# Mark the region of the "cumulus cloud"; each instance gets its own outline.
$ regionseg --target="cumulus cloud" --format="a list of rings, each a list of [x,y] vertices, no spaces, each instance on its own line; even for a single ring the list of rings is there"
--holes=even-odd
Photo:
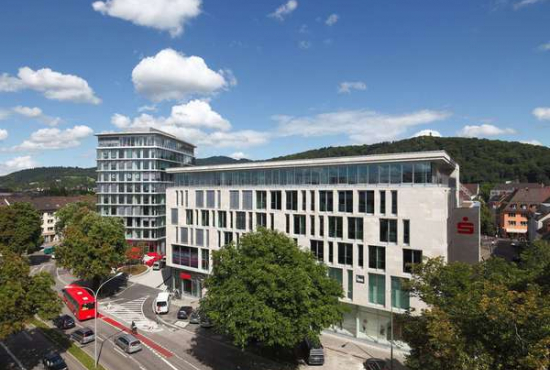
[[[190,95],[210,95],[237,82],[231,71],[215,71],[209,68],[203,59],[197,56],[188,56],[168,48],[151,57],[144,58],[132,71],[132,80],[137,91],[156,102],[164,100],[178,100]],[[225,76],[230,76],[227,80]]]
[[[350,110],[326,113],[306,117],[297,117],[281,115],[272,117],[278,124],[278,133],[282,136],[296,135],[306,137],[318,137],[323,136],[346,135],[353,141],[359,143],[372,143],[394,139],[406,132],[407,128],[443,120],[449,117],[451,113],[444,111],[423,110],[399,115],[390,115],[368,110]]]
[[[245,158],[246,158],[247,155],[244,153],[240,151],[239,152],[235,152],[230,155],[230,157],[235,159],[238,160]]]
[[[532,113],[538,120],[550,120],[550,107],[538,107],[533,110]]]
[[[145,105],[138,108],[138,112],[151,111],[156,111],[157,109],[158,108],[154,105]]]
[[[79,125],[63,130],[55,128],[47,128],[38,130],[32,133],[29,139],[25,140],[19,145],[15,146],[10,150],[21,151],[28,151],[51,150],[71,148],[79,146],[82,140],[93,134],[93,131],[89,126]]]
[[[338,89],[338,93],[342,94],[343,93],[351,93],[353,89],[354,90],[363,91],[367,89],[367,87],[365,83],[360,81],[344,81],[339,84]]]
[[[339,18],[339,16],[338,15],[333,13],[334,14],[329,15],[325,22],[326,25],[331,26],[338,22]]]
[[[31,156],[19,156],[21,157],[16,157],[0,163],[0,175],[5,175],[17,171],[25,169],[37,167],[38,163],[31,158]]]
[[[0,129],[0,141],[1,141],[5,140],[8,136],[8,131],[4,129]]]
[[[17,106],[11,109],[17,113],[28,118],[36,119],[42,122],[51,126],[56,126],[62,121],[60,117],[52,117],[47,115],[43,113],[41,109],[37,107]]]
[[[54,71],[49,68],[43,68],[36,71],[28,67],[23,67],[19,69],[17,78],[4,73],[0,77],[0,92],[13,92],[28,89],[41,92],[47,99],[80,103],[100,104],[101,100],[94,94],[87,81],[78,76],[68,74],[64,74]]]
[[[441,133],[437,131],[429,129],[424,129],[426,130],[422,130],[414,134],[412,137],[429,136],[438,137],[442,137]]]
[[[527,6],[533,5],[539,3],[546,1],[547,0],[522,0],[520,1],[515,3],[514,5],[514,9],[517,10]]]
[[[184,25],[201,13],[201,0],[108,0],[106,1],[97,1],[92,4],[93,9],[103,14],[129,21],[137,25],[153,28],[163,31],[168,31],[173,38],[182,34],[184,29]]]
[[[524,144],[528,144],[538,146],[543,146],[543,145],[540,141],[536,140],[527,140],[523,141],[519,141]]]
[[[502,129],[490,124],[482,124],[480,125],[467,125],[462,128],[458,133],[459,136],[468,137],[479,137],[494,136],[510,134],[514,134],[516,133],[515,129],[507,128]]]
[[[279,20],[282,21],[296,9],[299,3],[295,0],[289,0],[287,3],[283,4],[277,8],[274,12],[269,14],[268,16]]]

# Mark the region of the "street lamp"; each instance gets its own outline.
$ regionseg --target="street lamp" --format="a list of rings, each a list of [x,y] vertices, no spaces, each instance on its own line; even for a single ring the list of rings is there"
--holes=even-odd
[[[94,297],[95,303],[96,312],[96,316],[94,319],[94,334],[95,338],[94,341],[94,360],[95,368],[97,368],[98,362],[97,342],[99,337],[98,335],[97,328],[97,319],[99,315],[99,309],[98,298],[97,298],[100,290],[104,285],[110,281],[123,275],[123,272],[119,272],[101,284],[95,293],[91,288],[83,287],[83,288],[88,290],[91,291]]]

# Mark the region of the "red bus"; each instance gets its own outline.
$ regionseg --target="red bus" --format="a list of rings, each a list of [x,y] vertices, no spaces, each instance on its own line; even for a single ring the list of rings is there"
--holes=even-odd
[[[67,285],[62,291],[63,299],[68,308],[69,308],[77,319],[81,321],[94,318],[96,314],[95,300],[88,290],[81,287],[77,285]]]

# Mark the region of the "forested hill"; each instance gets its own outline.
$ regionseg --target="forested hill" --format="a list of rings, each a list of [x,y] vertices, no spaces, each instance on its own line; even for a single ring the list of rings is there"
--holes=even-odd
[[[392,142],[386,142],[369,145],[364,145],[333,147],[328,147],[276,158],[274,160],[302,159],[347,156],[421,151],[444,150],[461,166],[461,181],[477,183],[482,182],[496,183],[508,180],[519,180],[525,182],[542,182],[550,184],[550,148],[546,147],[507,141],[467,138],[433,137],[425,136]]]
[[[27,169],[19,171],[0,177],[0,189],[19,190],[31,190],[39,188],[57,188],[61,187],[69,189],[92,189],[95,185],[95,180],[96,176],[95,167],[91,168],[67,167],[36,167],[38,168]]]

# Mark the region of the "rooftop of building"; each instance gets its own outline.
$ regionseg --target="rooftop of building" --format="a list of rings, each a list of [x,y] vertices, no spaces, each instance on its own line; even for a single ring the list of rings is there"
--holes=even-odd
[[[137,135],[149,135],[154,134],[164,136],[169,138],[175,140],[179,141],[196,149],[196,145],[195,145],[175,136],[164,131],[153,128],[148,128],[146,129],[129,129],[128,131],[116,132],[104,132],[95,134],[95,136],[100,137],[128,136]]]
[[[497,184],[493,186],[492,190],[499,191],[512,191],[516,189],[525,188],[543,188],[545,185],[541,183],[527,183],[513,182],[509,182],[507,183]]]
[[[11,204],[24,202],[31,203],[38,211],[45,212],[57,211],[64,206],[70,203],[81,202],[79,201],[94,203],[96,202],[96,196],[92,195],[61,196],[31,196],[23,194],[11,194],[8,196],[0,196],[0,206],[7,206]]]
[[[176,167],[167,169],[167,173],[189,173],[219,171],[228,171],[277,168],[309,167],[329,165],[348,165],[359,164],[382,163],[434,161],[440,162],[452,169],[458,168],[458,164],[444,151],[427,151],[423,152],[396,153],[388,154],[381,154],[358,156],[349,156],[307,159],[272,161],[261,161],[219,165],[196,166],[186,167]]]

